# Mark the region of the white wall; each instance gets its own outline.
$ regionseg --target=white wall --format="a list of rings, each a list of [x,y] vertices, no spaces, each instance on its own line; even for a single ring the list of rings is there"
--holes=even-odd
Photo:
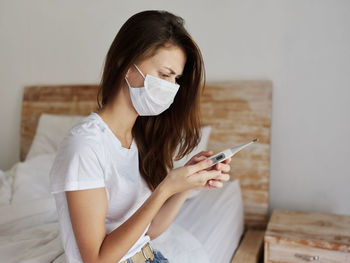
[[[1,122],[0,137],[0,169],[6,170],[19,160],[19,134],[22,93],[24,85],[47,84],[97,83],[101,75],[104,57],[112,40],[123,22],[134,13],[146,9],[166,9],[183,17],[190,32],[201,48],[205,59],[208,80],[271,79],[274,84],[272,125],[270,202],[271,208],[301,209],[350,214],[350,140],[348,136],[350,132],[350,0],[297,0],[185,1],[88,1],[0,0],[0,118]]]

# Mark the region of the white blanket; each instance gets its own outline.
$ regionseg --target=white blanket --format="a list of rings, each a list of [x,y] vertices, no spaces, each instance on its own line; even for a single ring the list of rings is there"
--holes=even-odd
[[[0,207],[0,249],[1,261],[9,263],[16,262],[54,262],[59,256],[63,254],[63,250],[61,243],[55,205],[53,197],[52,198],[40,199],[19,204],[7,205]]]
[[[12,168],[5,172],[0,170],[0,206],[10,204],[12,193],[13,178],[15,177],[14,174],[17,164],[12,167]]]

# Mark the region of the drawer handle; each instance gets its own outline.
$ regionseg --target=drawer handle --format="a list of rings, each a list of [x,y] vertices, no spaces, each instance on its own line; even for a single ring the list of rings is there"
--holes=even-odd
[[[303,260],[308,261],[317,261],[319,260],[319,256],[313,256],[303,255],[298,253],[297,252],[294,256]]]

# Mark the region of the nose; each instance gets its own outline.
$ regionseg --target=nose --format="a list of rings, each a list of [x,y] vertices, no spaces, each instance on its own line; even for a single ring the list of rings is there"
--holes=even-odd
[[[177,80],[176,77],[172,77],[174,78],[171,78],[171,82],[175,84],[177,84]]]

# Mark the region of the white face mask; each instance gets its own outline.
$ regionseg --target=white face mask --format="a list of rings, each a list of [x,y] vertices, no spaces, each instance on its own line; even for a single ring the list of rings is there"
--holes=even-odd
[[[176,84],[154,76],[146,74],[146,78],[138,67],[134,64],[136,68],[143,77],[144,79],[144,87],[131,87],[126,77],[124,77],[129,87],[130,95],[133,105],[135,109],[140,116],[148,116],[157,115],[168,109],[173,102],[175,96],[180,86],[181,85]]]

